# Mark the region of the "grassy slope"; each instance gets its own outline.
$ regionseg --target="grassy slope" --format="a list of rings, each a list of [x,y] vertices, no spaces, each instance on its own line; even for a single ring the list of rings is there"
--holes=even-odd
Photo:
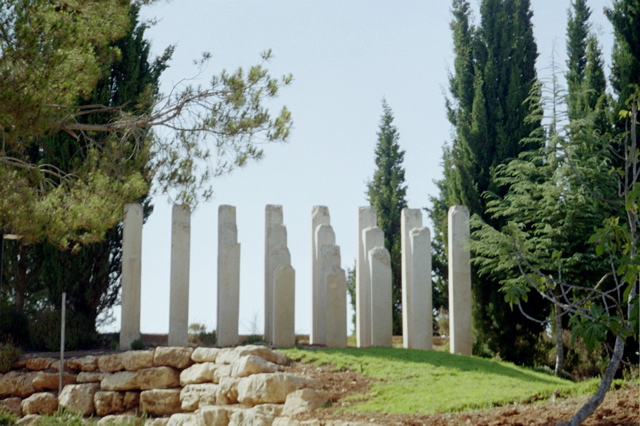
[[[331,364],[340,369],[350,369],[381,380],[363,402],[351,405],[348,411],[399,413],[420,413],[425,414],[487,408],[512,402],[525,402],[548,397],[557,389],[563,395],[588,393],[596,382],[578,384],[544,373],[518,367],[509,363],[474,357],[447,354],[443,352],[385,348],[370,348],[364,349],[349,348],[341,349],[306,350],[294,349],[282,351],[293,359],[318,365]]]

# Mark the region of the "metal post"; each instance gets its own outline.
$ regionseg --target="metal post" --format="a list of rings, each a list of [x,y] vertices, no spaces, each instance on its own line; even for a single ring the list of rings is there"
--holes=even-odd
[[[61,330],[60,353],[60,366],[59,389],[59,396],[62,391],[63,385],[64,361],[65,334],[65,330],[66,302],[66,292],[63,292],[62,295],[61,318]]]
[[[2,295],[3,269],[4,257],[4,232],[0,232],[0,314],[2,311],[2,306],[3,302]]]

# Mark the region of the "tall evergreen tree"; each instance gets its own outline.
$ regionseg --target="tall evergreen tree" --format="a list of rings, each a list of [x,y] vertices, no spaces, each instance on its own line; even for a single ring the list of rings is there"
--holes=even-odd
[[[618,99],[618,110],[624,107],[624,104],[636,90],[630,85],[640,85],[640,0],[615,0],[610,8],[604,10],[614,29],[614,44],[612,56],[611,84]]]
[[[495,171],[501,165],[517,157],[520,152],[538,148],[539,142],[527,137],[541,125],[539,121],[524,121],[529,113],[526,101],[535,89],[537,48],[533,35],[531,7],[529,0],[483,0],[480,7],[481,21],[478,28],[471,25],[469,2],[465,0],[454,0],[452,27],[455,57],[454,73],[450,78],[450,98],[448,102],[448,116],[455,130],[451,146],[445,153],[444,180],[438,185],[441,191],[430,212],[436,229],[434,247],[444,247],[446,241],[436,241],[446,235],[446,208],[456,204],[464,204],[475,214],[492,223],[501,220],[486,214],[488,192],[503,196],[506,190],[496,179]],[[493,277],[477,277],[474,273],[474,322],[477,342],[485,342],[490,351],[512,361],[531,363],[533,354],[531,348],[541,328],[516,311],[512,311],[499,290],[498,280]],[[546,316],[546,309],[533,298],[528,303],[529,313],[537,317]]]
[[[375,162],[376,168],[372,180],[368,183],[367,197],[370,205],[374,207],[377,213],[377,225],[383,230],[385,237],[385,246],[390,253],[392,274],[392,294],[393,334],[402,335],[402,292],[401,269],[401,210],[407,206],[406,198],[405,172],[402,166],[404,154],[399,145],[399,133],[393,123],[394,117],[391,109],[384,99],[382,103],[383,109],[378,134],[378,140],[375,151]]]

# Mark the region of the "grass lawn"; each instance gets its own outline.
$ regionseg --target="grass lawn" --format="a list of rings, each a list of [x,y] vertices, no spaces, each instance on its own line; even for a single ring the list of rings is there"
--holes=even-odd
[[[549,374],[515,366],[510,363],[475,357],[448,354],[444,352],[389,348],[348,348],[344,349],[303,350],[299,349],[281,350],[293,359],[317,365],[331,364],[338,369],[347,369],[382,380],[375,385],[372,391],[358,402],[357,397],[352,397],[353,403],[346,410],[356,412],[379,412],[399,414],[427,414],[488,408],[513,402],[528,402],[550,397],[557,389],[563,396],[587,394],[594,391],[598,380],[581,383],[575,383]]]

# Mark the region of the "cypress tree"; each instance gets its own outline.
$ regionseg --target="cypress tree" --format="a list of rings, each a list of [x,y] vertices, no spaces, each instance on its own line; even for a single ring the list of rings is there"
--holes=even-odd
[[[375,161],[376,169],[373,177],[367,186],[367,195],[368,201],[376,210],[378,227],[383,230],[385,237],[385,246],[390,253],[392,274],[392,297],[393,331],[394,335],[402,335],[402,310],[401,251],[401,210],[407,206],[406,198],[405,171],[402,165],[405,152],[399,146],[399,133],[393,123],[394,117],[391,109],[384,99],[382,103],[383,110],[378,133],[378,140],[375,151]]]

